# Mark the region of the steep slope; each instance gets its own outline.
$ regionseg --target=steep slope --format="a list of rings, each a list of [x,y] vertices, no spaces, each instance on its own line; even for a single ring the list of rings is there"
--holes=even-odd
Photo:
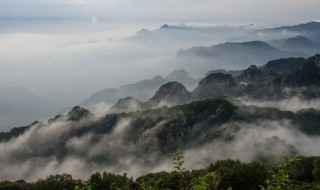
[[[137,174],[135,168],[149,171],[166,159],[178,148],[187,150],[186,156],[193,155],[202,155],[201,159],[197,159],[194,164],[200,164],[202,159],[206,162],[221,158],[231,158],[247,160],[271,161],[281,159],[283,155],[306,154],[305,147],[308,143],[306,134],[320,135],[319,126],[320,112],[316,110],[302,110],[298,112],[283,111],[273,108],[261,108],[253,106],[245,106],[235,99],[218,98],[193,102],[189,104],[172,107],[166,107],[131,113],[111,114],[100,117],[96,117],[86,110],[80,107],[76,107],[65,116],[60,116],[46,124],[32,124],[26,128],[16,129],[7,133],[0,133],[2,155],[0,161],[1,170],[0,175],[1,179],[14,176],[23,179],[35,177],[44,173],[40,172],[55,166],[55,172],[69,172],[73,175],[80,169],[90,172],[104,170],[119,173],[128,172],[130,176]],[[19,167],[19,172],[14,174],[7,168],[20,163],[27,163],[33,167]],[[294,141],[288,139],[288,134],[293,135]],[[68,164],[74,168],[69,170]],[[245,149],[246,155],[241,154]],[[192,159],[188,161],[193,163]]]
[[[249,66],[246,70],[244,70],[242,74],[237,77],[238,80],[242,82],[244,82],[248,84],[253,83],[255,83],[259,81],[263,75],[264,74],[262,70],[260,69],[255,65],[253,65]]]
[[[175,81],[171,82],[169,82],[161,86],[157,92],[155,94],[148,102],[148,103],[151,107],[155,107],[167,105],[172,105],[183,104],[189,101],[190,99],[190,94],[186,88],[180,83]]]
[[[212,73],[207,76],[199,82],[199,84],[192,93],[192,99],[197,100],[205,99],[207,98],[211,98],[215,96],[229,95],[233,94],[236,85],[233,79],[232,75],[228,74],[218,73]]]
[[[196,86],[200,79],[195,79],[189,75],[190,74],[183,70],[175,70],[167,75],[165,79],[160,76],[155,76],[154,78],[145,80],[139,81],[135,83],[121,86],[118,89],[114,88],[108,88],[100,91],[94,94],[79,105],[85,106],[89,109],[100,103],[102,103],[110,105],[114,105],[119,99],[124,98],[131,97],[139,101],[144,102],[148,101],[154,95],[161,85],[171,81],[176,81],[182,83],[187,89],[193,90]]]
[[[190,76],[186,71],[182,70],[176,70],[174,71],[168,75],[167,75],[165,79],[168,81],[176,81],[181,83],[188,89],[193,90],[197,85],[200,80],[201,79],[195,79]]]
[[[131,84],[124,85],[120,87],[119,88],[119,89],[112,88],[108,88],[100,91],[94,94],[90,97],[80,104],[89,108],[99,103],[114,104],[121,98],[125,98],[129,96],[133,97],[141,101],[146,101],[151,97],[152,97],[159,87],[167,81],[160,76],[157,76],[149,80],[144,80]]]
[[[144,109],[144,105],[138,100],[132,97],[125,97],[127,98],[123,98],[119,99],[117,103],[112,107],[110,112],[115,113],[125,112],[126,113],[138,111]]]
[[[315,55],[314,57],[310,57],[307,61],[302,64],[292,72],[287,74],[282,77],[281,78],[281,83],[282,87],[307,87],[315,85],[318,86],[320,85],[320,55]]]

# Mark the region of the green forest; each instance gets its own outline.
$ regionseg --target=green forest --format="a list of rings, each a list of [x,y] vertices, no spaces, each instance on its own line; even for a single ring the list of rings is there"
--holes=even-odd
[[[320,157],[313,156],[309,157],[294,157],[290,158],[284,157],[283,162],[276,164],[268,165],[257,162],[244,163],[238,160],[219,160],[214,163],[209,164],[207,168],[194,170],[186,170],[184,167],[185,160],[182,150],[177,150],[172,158],[171,163],[174,170],[170,172],[163,171],[155,173],[150,173],[134,179],[125,173],[121,175],[105,172],[92,174],[90,178],[85,180],[75,179],[69,174],[59,174],[47,176],[46,178],[37,180],[36,182],[27,182],[23,180],[11,181],[4,181],[0,182],[0,190],[306,190],[316,190],[320,189]]]

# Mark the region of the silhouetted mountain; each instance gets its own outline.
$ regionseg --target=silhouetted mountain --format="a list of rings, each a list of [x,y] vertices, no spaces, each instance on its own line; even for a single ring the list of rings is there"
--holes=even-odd
[[[259,35],[264,35],[268,34],[273,35],[278,35],[279,37],[284,36],[284,37],[288,37],[288,35],[292,35],[290,36],[293,37],[299,35],[304,36],[310,39],[315,42],[320,42],[320,33],[319,35],[320,27],[320,23],[318,22],[310,22],[308,23],[301,24],[290,26],[283,26],[275,28],[263,29],[264,30],[259,30],[256,32],[261,34]]]
[[[242,82],[248,82],[256,84],[252,92],[257,98],[257,95],[267,96],[275,98],[276,97],[280,97],[293,96],[299,94],[304,96],[307,98],[314,98],[319,97],[320,93],[319,87],[320,87],[320,61],[319,55],[316,55],[307,59],[299,58],[281,59],[268,62],[266,65],[260,68],[254,67],[249,68],[243,72],[243,74],[238,77],[238,80]],[[254,77],[253,81],[251,76],[255,76]]]
[[[190,76],[186,71],[182,70],[176,70],[169,74],[165,79],[160,76],[156,76],[149,80],[144,80],[131,84],[121,86],[119,89],[112,88],[108,88],[98,92],[94,94],[83,102],[84,103],[79,104],[89,108],[99,103],[103,103],[111,105],[115,104],[120,98],[132,97],[140,101],[144,102],[149,100],[155,94],[159,87],[167,82],[173,81],[177,81],[181,83],[189,89],[191,90],[195,88],[199,80],[200,79],[195,79]]]
[[[8,148],[3,150],[6,154],[0,157],[1,163],[9,166],[18,162],[24,161],[38,167],[39,160],[33,158],[41,158],[41,164],[50,164],[53,157],[62,162],[74,158],[82,162],[75,162],[90,166],[95,165],[99,168],[110,167],[120,168],[135,165],[148,168],[160,163],[171,156],[176,149],[185,149],[196,152],[196,156],[202,148],[214,147],[206,150],[216,150],[213,154],[222,157],[231,153],[236,156],[250,147],[250,153],[254,155],[248,158],[268,163],[280,159],[286,155],[293,155],[305,151],[301,146],[302,140],[287,141],[284,137],[277,133],[279,129],[289,133],[297,134],[296,138],[306,137],[306,134],[319,134],[320,112],[316,110],[302,110],[297,112],[283,111],[273,108],[264,108],[253,106],[246,106],[233,99],[220,97],[191,103],[170,108],[166,107],[131,113],[112,114],[97,118],[87,116],[92,114],[82,108],[76,107],[70,111],[71,115],[76,114],[76,120],[70,119],[70,115],[63,116],[56,122],[45,124],[32,124],[26,128],[17,128],[7,133],[0,133],[1,143],[10,142],[5,144]],[[290,121],[290,127],[280,127],[275,123],[283,121]],[[179,84],[172,82],[171,86],[182,88]],[[123,162],[121,158],[129,158],[133,160]],[[270,148],[270,138],[279,139],[272,141],[272,148]],[[239,142],[246,143],[239,147]]]
[[[261,65],[266,62],[270,60],[281,58],[292,57],[305,57],[306,55],[302,53],[288,52],[282,51],[278,49],[273,47],[266,43],[261,41],[250,41],[252,42],[232,43],[227,43],[216,45],[209,47],[194,47],[190,49],[186,50],[180,50],[177,55],[176,59],[183,64],[183,62],[188,63],[206,64],[210,64],[214,67],[217,67],[217,63],[218,64],[223,67],[228,68],[242,68],[253,64],[257,65]]]
[[[123,98],[119,99],[117,103],[111,108],[111,112],[113,113],[117,113],[124,112],[126,113],[138,111],[144,109],[144,107],[142,103],[138,100],[132,97],[125,97],[127,98]]]
[[[268,62],[263,66],[260,68],[266,72],[273,71],[280,74],[286,73],[294,71],[297,67],[306,61],[306,59],[302,58],[280,58],[282,59],[273,60]]]
[[[320,86],[320,55],[316,55],[313,57],[311,57],[306,60],[308,61],[306,61],[296,68],[293,72],[286,74],[281,77],[281,85],[283,88],[286,87],[293,87],[291,88],[300,87],[308,87],[313,85]]]
[[[151,97],[152,97],[159,87],[167,81],[160,76],[157,76],[152,79],[148,80],[144,80],[131,84],[121,86],[119,89],[112,88],[108,88],[98,92],[93,95],[87,99],[82,103],[79,105],[82,105],[90,108],[90,107],[99,103],[114,104],[121,98],[125,98],[129,96],[133,97],[139,100],[140,101],[146,101]]]
[[[230,74],[234,77],[238,76],[238,75],[242,74],[243,70],[228,70],[222,69],[219,69],[215,70],[210,70],[210,71],[206,73],[206,77],[207,76],[213,73],[219,73]]]
[[[313,42],[309,39],[303,36],[296,36],[294,37],[282,40],[274,40],[269,42],[269,43],[278,48],[283,50],[290,51],[302,52],[308,54],[315,54],[319,52],[320,52],[320,43],[315,43]]]
[[[179,25],[165,24],[154,30],[141,29],[134,35],[130,37],[126,38],[126,40],[142,42],[147,43],[157,43],[157,45],[168,45],[168,44],[172,45],[171,41],[180,42],[183,44],[207,43],[209,38],[212,41],[224,41],[230,38],[231,39],[239,38],[247,35],[255,29],[255,26],[251,25],[247,25],[239,26],[241,25],[233,26],[222,25],[208,26],[184,25]],[[185,40],[188,39],[188,41]]]
[[[242,74],[237,77],[237,79],[241,81],[241,82],[250,83],[255,83],[260,80],[260,79],[263,75],[264,74],[262,70],[260,69],[255,65],[250,65],[248,69],[244,70]]]
[[[204,99],[213,97],[217,96],[228,95],[232,94],[233,90],[236,85],[233,79],[233,76],[229,74],[217,73],[212,73],[200,81],[198,86],[196,88],[192,93],[192,99]]]
[[[82,103],[80,105],[88,106],[90,105],[97,104],[101,102],[105,102],[110,104],[114,103],[118,100],[120,96],[118,90],[119,89],[112,88],[108,88],[103,90],[102,90],[93,94],[92,96],[87,99]]]
[[[78,121],[82,119],[92,118],[90,117],[94,116],[89,112],[90,111],[84,108],[79,106],[75,106],[72,110],[67,113],[67,117],[71,120],[74,121]]]
[[[171,82],[169,82],[161,86],[157,92],[155,94],[149,101],[148,103],[151,107],[155,107],[167,105],[172,105],[183,104],[189,101],[190,99],[190,94],[186,88],[180,83],[175,81]]]
[[[193,88],[197,86],[197,85],[200,80],[201,79],[195,79],[190,76],[186,71],[182,70],[177,70],[175,71],[174,71],[168,75],[167,75],[165,79],[168,81],[176,81],[181,83],[188,89],[193,90]]]

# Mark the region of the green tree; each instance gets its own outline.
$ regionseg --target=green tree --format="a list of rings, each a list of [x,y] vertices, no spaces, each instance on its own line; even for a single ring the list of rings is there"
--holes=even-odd
[[[65,174],[61,174],[51,175],[45,179],[43,180],[38,180],[35,185],[37,190],[55,190],[59,189],[64,190],[74,190],[74,189],[76,185],[75,179],[74,181],[72,177],[70,174],[63,173]]]
[[[293,189],[291,188],[292,184],[292,180],[290,178],[288,173],[287,172],[288,167],[292,165],[294,163],[300,159],[298,157],[294,157],[290,159],[289,160],[286,156],[285,159],[284,157],[285,161],[282,163],[275,166],[274,170],[271,171],[271,179],[268,179],[264,182],[266,183],[266,187],[260,186],[261,188],[261,190],[278,190]]]
[[[180,174],[185,171],[187,170],[183,167],[183,166],[185,162],[185,159],[182,151],[178,149],[175,153],[173,157],[172,158],[172,162],[171,162],[175,170]]]
[[[216,190],[218,188],[220,181],[220,177],[214,172],[209,172],[207,175],[200,177],[196,180],[196,183],[192,186],[191,190]]]
[[[81,184],[77,185],[74,190],[92,190],[91,186],[89,182],[81,182]]]
[[[314,162],[314,170],[313,168],[312,175],[314,176],[315,180],[320,181],[320,158],[317,158]]]

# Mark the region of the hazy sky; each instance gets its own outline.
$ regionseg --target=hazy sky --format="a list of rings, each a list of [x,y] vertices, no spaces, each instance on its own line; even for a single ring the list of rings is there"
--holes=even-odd
[[[166,23],[177,24],[185,23],[189,24],[232,25],[254,24],[258,26],[274,26],[298,24],[320,19],[319,10],[320,0],[200,0],[0,0],[0,88],[4,89],[9,88],[23,87],[28,89],[38,96],[59,101],[62,106],[79,103],[94,93],[108,87],[118,87],[122,85],[153,77],[158,74],[164,76],[176,68],[166,60],[173,59],[180,48],[189,48],[195,46],[207,46],[222,42],[226,38],[216,35],[219,42],[212,39],[203,39],[202,33],[198,33],[199,41],[178,35],[164,42],[162,38],[152,44],[147,44],[121,40],[125,37],[131,36],[142,28],[155,29]],[[9,102],[0,98],[0,102]]]
[[[239,22],[244,23],[293,23],[302,22],[320,19],[318,12],[320,2],[317,0],[226,0],[23,0],[0,0],[0,18],[5,19],[9,18],[14,19],[21,19],[32,18],[41,19],[45,18],[50,19],[90,19],[93,17],[109,21],[138,22],[206,22],[227,23],[225,22],[235,23]]]
[[[319,0],[228,0],[80,0],[0,0],[0,86],[26,86],[32,90],[43,91],[43,86],[65,91],[67,85],[69,91],[80,94],[83,98],[99,88],[115,86],[146,77],[151,77],[157,72],[144,72],[144,76],[137,74],[133,77],[132,73],[147,68],[152,69],[153,65],[163,60],[172,58],[182,45],[174,43],[165,49],[154,47],[150,48],[143,45],[127,43],[123,44],[114,42],[113,40],[132,35],[142,28],[154,29],[165,23],[169,23],[234,24],[246,24],[253,23],[259,26],[276,26],[284,24],[297,24],[320,19],[319,10],[320,4]],[[209,39],[207,44],[214,45]],[[132,70],[133,65],[137,70]],[[193,45],[204,45],[199,43]],[[156,70],[160,75],[161,71]]]

